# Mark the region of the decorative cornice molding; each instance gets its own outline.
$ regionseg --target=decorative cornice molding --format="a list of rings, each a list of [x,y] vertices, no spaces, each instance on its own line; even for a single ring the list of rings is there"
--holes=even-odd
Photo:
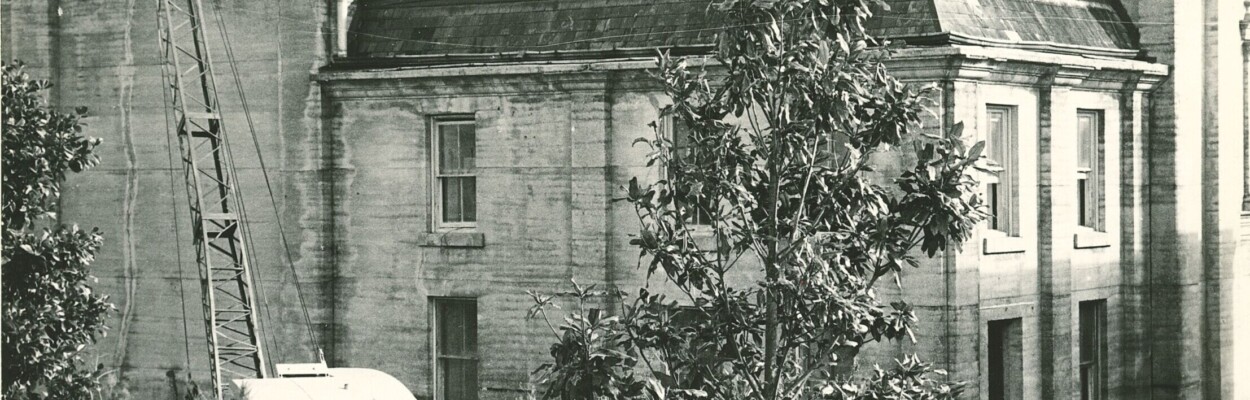
[[[899,51],[889,63],[890,72],[903,79],[917,81],[948,79],[1026,86],[1051,85],[1076,89],[1107,91],[1118,91],[1124,81],[1131,77],[1136,77],[1144,91],[1167,75],[1167,65],[1131,60],[1067,56],[1016,50],[961,47],[948,48],[906,49]]]
[[[1048,69],[1053,70],[1052,84],[1075,89],[1118,91],[1129,77],[1136,76],[1141,90],[1147,90],[1168,74],[1167,65],[1127,59],[1043,53],[1028,50],[993,48],[978,46],[946,46],[942,47],[912,47],[896,50],[886,62],[889,69],[895,76],[908,81],[958,80],[1029,86],[1037,85]],[[439,79],[493,76],[591,74],[614,71],[645,70],[657,67],[655,58],[632,58],[586,61],[542,61],[528,62],[411,66],[350,70],[323,69],[312,77],[322,83],[357,81],[409,79]],[[706,55],[688,58],[689,65],[715,67],[716,61]]]

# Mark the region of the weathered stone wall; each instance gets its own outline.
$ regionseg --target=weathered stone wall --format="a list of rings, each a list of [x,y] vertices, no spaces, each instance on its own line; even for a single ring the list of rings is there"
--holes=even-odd
[[[476,297],[479,316],[480,381],[484,398],[514,398],[527,388],[528,374],[544,361],[541,356],[553,338],[544,323],[523,318],[530,303],[525,291],[553,292],[563,289],[571,277],[584,284],[613,280],[613,264],[605,248],[612,223],[608,215],[608,175],[617,172],[605,163],[608,157],[607,116],[611,109],[602,76],[525,76],[510,80],[492,77],[373,81],[352,85],[328,84],[325,120],[328,135],[334,138],[334,162],[341,178],[322,182],[336,193],[331,213],[346,215],[336,239],[338,260],[335,323],[340,327],[333,358],[341,363],[383,369],[397,376],[419,395],[430,396],[431,359],[427,306],[429,296]],[[473,115],[477,126],[478,228],[486,244],[479,248],[455,248],[426,245],[430,230],[429,117],[449,114]]]
[[[168,373],[183,379],[189,345],[190,367],[201,384],[207,383],[207,360],[198,281],[180,165],[172,171],[156,37],[156,1],[101,1],[16,0],[2,2],[3,58],[25,60],[30,74],[55,81],[49,100],[62,110],[84,105],[90,109],[86,134],[105,139],[97,151],[103,163],[86,173],[73,175],[66,185],[61,220],[87,227],[101,227],[106,243],[94,266],[101,291],[109,294],[119,309],[108,322],[111,329],[92,355],[107,367],[117,370],[135,399],[172,398]],[[316,282],[327,275],[320,272],[334,263],[330,217],[322,184],[330,175],[322,158],[320,93],[308,76],[322,64],[325,7],[317,2],[265,1],[208,1],[205,10],[220,6],[232,39],[282,217],[306,290],[313,300],[325,297]],[[216,72],[250,213],[267,300],[262,312],[273,340],[269,355],[278,362],[305,362],[314,359],[277,234],[275,220],[230,76],[214,20],[209,18],[209,39],[217,66]],[[326,302],[313,302],[314,319],[324,319]],[[190,340],[184,341],[184,312]]]
[[[543,323],[523,320],[530,290],[553,293],[569,281],[614,285],[633,293],[644,281],[626,234],[636,229],[632,209],[609,201],[632,176],[656,177],[632,139],[646,135],[666,100],[638,71],[604,70],[574,65],[547,74],[532,66],[505,66],[477,75],[457,69],[406,77],[383,74],[374,79],[310,79],[310,73],[325,64],[326,5],[282,2],[220,2],[229,25],[283,222],[318,333],[331,365],[375,368],[396,376],[421,397],[432,395],[428,299],[431,295],[478,298],[482,398],[520,398],[553,339]],[[927,129],[942,129],[962,120],[970,140],[982,133],[986,103],[1017,105],[1021,129],[1021,227],[1020,253],[986,254],[988,233],[980,232],[960,252],[929,260],[903,277],[907,295],[923,320],[918,344],[887,344],[865,351],[860,364],[885,363],[898,352],[915,352],[954,372],[954,378],[976,382],[984,375],[987,321],[1020,317],[1023,321],[1027,398],[1075,397],[1077,302],[1108,298],[1112,394],[1121,399],[1221,391],[1213,377],[1234,369],[1209,367],[1234,362],[1221,354],[1233,337],[1218,322],[1230,313],[1230,272],[1237,233],[1225,215],[1233,203],[1229,182],[1224,164],[1233,160],[1226,117],[1229,96],[1202,89],[1229,77],[1203,73],[1204,43],[1214,40],[1226,46],[1226,35],[1206,39],[1198,25],[1209,16],[1194,8],[1173,13],[1170,0],[1143,0],[1125,5],[1140,22],[1147,53],[1179,71],[1152,95],[1103,75],[1081,83],[1043,82],[1049,57],[1014,66],[981,60],[962,66],[966,74],[941,75],[955,64],[897,63],[898,72],[917,82],[937,82],[944,90]],[[156,44],[154,2],[28,0],[3,3],[3,57],[27,60],[32,72],[58,81],[51,98],[59,107],[86,105],[93,110],[88,133],[105,138],[102,166],[70,179],[62,220],[105,229],[108,242],[96,266],[102,287],[120,307],[97,354],[105,365],[119,369],[138,399],[169,397],[167,372],[186,370],[184,325],[190,332],[190,367],[203,382],[207,361],[181,175],[171,169]],[[263,180],[228,80],[227,64],[218,62],[218,72],[258,248],[273,357],[278,362],[307,362],[312,356]],[[478,126],[480,248],[443,247],[429,235],[429,116],[472,113]],[[1076,250],[1073,175],[1075,109],[1094,108],[1106,111],[1108,164],[1107,247]],[[210,34],[217,61],[225,60],[215,33]],[[1220,107],[1201,112],[1188,109],[1209,100]],[[889,154],[902,164],[904,151]]]
[[[643,272],[635,269],[637,252],[627,244],[627,234],[635,229],[635,218],[626,204],[606,204],[633,175],[654,180],[656,169],[645,167],[645,151],[631,144],[633,138],[651,135],[648,125],[667,101],[639,72],[611,71],[608,63],[552,67],[508,66],[422,71],[325,73],[329,131],[345,141],[343,154],[371,154],[372,160],[353,158],[352,179],[344,183],[349,198],[390,199],[376,204],[347,206],[357,218],[383,212],[381,219],[404,226],[402,236],[422,236],[429,232],[429,127],[432,116],[471,113],[477,122],[479,183],[479,230],[486,238],[481,249],[388,246],[360,231],[347,235],[347,249],[378,246],[413,262],[416,290],[405,302],[417,311],[415,335],[395,339],[427,361],[429,342],[421,315],[427,296],[478,297],[484,393],[506,393],[527,377],[519,371],[535,366],[512,358],[527,345],[532,355],[519,360],[544,360],[544,346],[551,341],[543,326],[521,323],[515,293],[534,288],[553,290],[568,278],[614,285],[631,292],[643,284]],[[1120,330],[1121,255],[1121,202],[1121,143],[1141,140],[1131,121],[1141,114],[1140,90],[1126,82],[1134,72],[1106,72],[1059,83],[1036,79],[1047,70],[1032,64],[994,63],[967,68],[994,72],[974,78],[955,71],[935,71],[915,66],[934,59],[916,61],[903,58],[894,65],[917,84],[931,83],[944,74],[955,76],[934,95],[934,114],[925,120],[924,129],[935,134],[960,121],[969,144],[984,137],[986,104],[1015,105],[1019,124],[1020,239],[1010,239],[981,228],[961,253],[923,260],[922,268],[904,273],[905,297],[916,305],[923,322],[915,343],[874,344],[860,355],[860,365],[887,364],[899,354],[915,352],[954,372],[954,378],[979,383],[985,371],[986,322],[1019,317],[1024,323],[1024,385],[1026,398],[1051,398],[1077,395],[1071,372],[1076,366],[1076,306],[1082,300],[1107,299],[1109,312],[1110,384],[1113,393],[1120,391]],[[1104,232],[1085,232],[1076,227],[1075,118],[1078,108],[1103,110],[1105,123]],[[895,150],[879,156],[881,180],[896,176],[912,159],[907,151]],[[421,394],[429,393],[428,367],[414,362],[399,374]],[[385,308],[364,297],[339,297],[341,307]],[[1077,235],[1101,237],[1105,245],[1075,249]],[[366,342],[349,333],[339,346],[354,347]],[[561,246],[570,237],[579,239],[590,251]],[[600,219],[601,224],[583,225],[582,215]],[[352,359],[375,359],[353,350]],[[886,300],[899,292],[883,286]],[[346,328],[361,331],[365,319]],[[434,258],[449,252],[464,258]],[[985,389],[974,387],[969,395],[975,397]],[[498,339],[502,329],[512,341]],[[540,203],[545,213],[531,214]],[[500,275],[505,271],[531,277]],[[365,273],[360,262],[352,270]]]
[[[1169,79],[1148,98],[1151,110],[1145,154],[1147,173],[1144,191],[1146,219],[1143,280],[1137,288],[1142,314],[1130,316],[1143,323],[1142,348],[1152,356],[1136,360],[1145,364],[1139,382],[1149,382],[1150,394],[1157,397],[1236,398],[1234,372],[1247,369],[1233,354],[1233,322],[1247,317],[1245,311],[1237,311],[1233,288],[1239,284],[1247,257],[1236,250],[1245,156],[1236,150],[1243,147],[1245,101],[1242,91],[1244,75],[1238,24],[1245,13],[1239,1],[1205,1],[1141,0],[1124,2],[1128,12],[1139,24],[1142,46],[1147,55],[1173,67]]]

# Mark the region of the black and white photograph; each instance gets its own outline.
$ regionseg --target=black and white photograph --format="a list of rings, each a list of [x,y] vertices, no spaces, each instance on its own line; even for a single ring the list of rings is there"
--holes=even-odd
[[[2,226],[0,280],[1,400],[1250,400],[1250,0],[0,0]]]

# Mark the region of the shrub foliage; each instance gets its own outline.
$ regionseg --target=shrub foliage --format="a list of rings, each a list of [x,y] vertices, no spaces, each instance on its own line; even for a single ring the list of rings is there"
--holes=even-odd
[[[50,110],[40,93],[52,86],[48,81],[31,79],[19,63],[3,65],[3,265],[0,269],[3,321],[3,397],[10,399],[76,399],[99,398],[102,369],[84,362],[81,355],[106,329],[105,320],[112,307],[105,296],[95,291],[91,285],[95,280],[88,271],[104,239],[97,230],[86,231],[75,226],[58,226],[54,220],[62,182],[68,172],[79,172],[98,163],[92,152],[100,140],[82,136],[81,118],[87,110],[80,108],[71,114]]]

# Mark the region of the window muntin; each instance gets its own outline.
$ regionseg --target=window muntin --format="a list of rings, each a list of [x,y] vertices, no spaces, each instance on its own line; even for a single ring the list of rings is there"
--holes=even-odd
[[[1101,202],[1103,189],[1101,168],[1102,160],[1101,142],[1103,129],[1102,112],[1090,110],[1079,110],[1077,118],[1077,175],[1076,180],[1078,225],[1095,229],[1101,229],[1102,206]]]
[[[691,132],[688,126],[681,121],[670,116],[665,118],[664,133],[672,144],[672,161],[678,163],[691,162]],[[695,204],[683,204],[687,224],[696,226],[707,226],[711,224],[711,218],[712,202],[701,195]],[[670,168],[665,170],[664,176],[671,181],[675,178],[674,171]]]
[[[473,299],[433,298],[432,302],[434,309],[434,316],[436,371],[436,388],[437,398],[441,400],[476,400],[478,391],[478,368],[479,362],[477,338],[477,310],[476,303]]]
[[[985,136],[987,165],[989,172],[986,177],[986,196],[990,214],[988,220],[991,229],[1004,232],[1012,236],[1019,236],[1018,215],[1019,201],[1018,186],[1014,181],[1018,175],[1018,155],[1016,139],[1018,131],[1014,106],[987,105],[986,111],[987,127]]]
[[[1105,398],[1107,389],[1106,380],[1107,375],[1106,350],[1106,300],[1100,300],[1079,302],[1079,380],[1081,400],[1097,400]]]
[[[1003,400],[1017,400],[1023,398],[1023,340],[1022,320],[1018,318],[1004,320],[990,321],[988,325],[988,349],[987,354],[988,394],[990,399]]]
[[[470,227],[475,226],[477,219],[476,174],[476,141],[475,122],[471,120],[449,120],[437,120],[434,125],[433,145],[435,182],[434,213],[438,228]]]

